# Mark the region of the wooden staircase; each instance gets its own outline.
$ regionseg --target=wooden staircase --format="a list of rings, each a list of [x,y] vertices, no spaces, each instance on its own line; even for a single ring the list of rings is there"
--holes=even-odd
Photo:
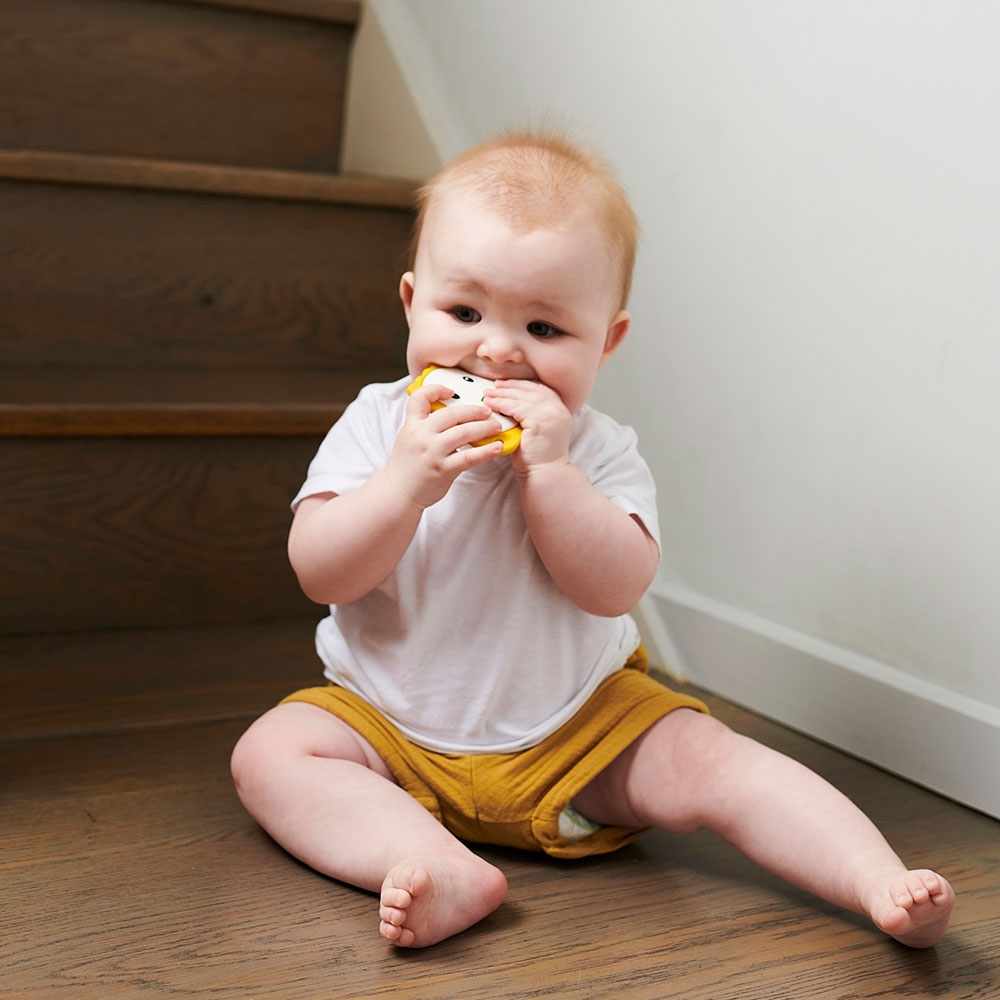
[[[338,0],[0,0],[0,482],[0,633],[13,634],[156,628],[317,617],[318,609],[301,596],[284,557],[289,502],[321,437],[363,383],[402,375],[405,325],[395,292],[411,225],[411,185],[338,176],[346,68],[359,5]]]
[[[347,0],[0,0],[0,684],[0,783],[1,993],[12,996],[129,997],[144,993],[137,976],[110,974],[103,957],[125,945],[118,917],[133,912],[139,870],[156,873],[141,905],[154,914],[170,909],[158,892],[206,858],[193,826],[189,852],[161,834],[177,822],[178,795],[152,762],[185,759],[194,783],[193,816],[225,816],[227,835],[260,834],[239,807],[228,776],[228,750],[248,722],[297,686],[322,680],[311,631],[323,611],[302,595],[286,560],[289,505],[324,434],[364,383],[403,375],[406,329],[396,290],[409,242],[414,194],[411,183],[339,175],[345,81],[361,5]],[[144,816],[68,804],[63,790],[94,787],[124,803],[141,788]]]

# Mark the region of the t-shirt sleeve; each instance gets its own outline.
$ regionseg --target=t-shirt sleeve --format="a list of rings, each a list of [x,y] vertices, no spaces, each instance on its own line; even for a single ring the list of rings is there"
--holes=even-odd
[[[369,385],[362,390],[327,434],[310,464],[306,479],[291,504],[293,511],[305,497],[323,493],[343,494],[360,487],[379,469],[385,465],[398,432],[405,404],[405,379],[401,392],[397,390],[401,383]]]
[[[656,488],[650,469],[639,452],[637,435],[631,427],[619,425],[609,417],[587,408],[580,432],[575,434],[570,453],[570,460],[583,471],[592,485],[628,514],[637,517],[659,546],[661,542],[656,503]]]

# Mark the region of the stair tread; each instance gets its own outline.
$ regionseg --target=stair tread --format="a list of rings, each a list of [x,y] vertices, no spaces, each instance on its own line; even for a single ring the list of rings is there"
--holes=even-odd
[[[225,8],[306,19],[325,21],[339,24],[356,25],[360,18],[361,3],[356,0],[181,0],[194,5]]]
[[[64,734],[257,716],[297,687],[323,683],[321,665],[314,651],[313,623],[307,618],[285,621],[164,629],[0,637],[0,658],[4,663],[4,682],[9,695],[0,701],[0,731],[6,739],[31,738]],[[315,620],[325,612],[317,605]]]
[[[359,18],[358,0],[185,0],[134,2],[119,0],[46,0],[36,3],[0,3],[0,149],[46,150],[322,173],[336,172],[340,163],[350,53]]]
[[[156,434],[309,434],[325,432],[362,387],[370,382],[391,381],[404,374],[396,369],[275,371],[218,369],[162,370],[137,370],[109,367],[7,367],[0,370],[0,436],[82,436]]]
[[[355,205],[360,207],[412,209],[417,186],[411,181],[351,175],[329,175],[283,170],[46,151],[0,149],[0,179],[209,193],[222,196],[266,198]]]
[[[314,607],[299,589],[287,559],[286,543],[291,517],[289,505],[304,480],[323,433],[279,436],[251,423],[240,433],[223,429],[211,436],[173,432],[111,436],[11,436],[0,441],[0,579],[0,634],[88,631],[95,629],[182,627],[312,616]]]

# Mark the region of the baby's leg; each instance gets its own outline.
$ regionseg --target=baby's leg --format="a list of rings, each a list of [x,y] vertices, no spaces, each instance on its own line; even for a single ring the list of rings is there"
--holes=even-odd
[[[380,892],[380,932],[388,940],[405,947],[424,947],[466,929],[497,907],[506,895],[504,874],[466,848],[425,809],[397,785],[372,746],[347,724],[315,705],[292,702],[274,708],[251,726],[233,750],[232,770],[239,795],[246,809],[284,849],[320,872],[368,890]]]
[[[927,870],[908,871],[873,824],[855,805],[818,775],[789,758],[732,731],[712,717],[682,708],[661,719],[603,772],[573,803],[594,822],[639,826],[652,825],[680,833],[710,828],[766,869],[827,900],[870,917],[878,927],[906,945],[929,948],[943,935],[954,903],[954,893],[946,880]]]

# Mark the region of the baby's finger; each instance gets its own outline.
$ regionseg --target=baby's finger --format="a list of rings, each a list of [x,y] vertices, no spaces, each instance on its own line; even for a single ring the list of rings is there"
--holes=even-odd
[[[499,456],[503,450],[503,442],[491,442],[484,445],[467,447],[455,452],[451,459],[460,471],[474,467]]]
[[[495,420],[496,416],[492,409],[484,404],[457,404],[455,405],[435,408],[428,418],[428,426],[436,432],[440,433],[457,426],[461,426],[474,422],[486,420]]]
[[[560,399],[553,391],[537,383],[522,381],[506,381],[489,390],[484,393],[484,402],[495,407],[505,402],[528,403],[533,402],[537,405],[543,405],[550,402],[555,402]]]
[[[406,409],[407,415],[419,418],[426,417],[434,408],[433,404],[441,402],[453,395],[453,391],[444,386],[431,384],[421,386],[413,391],[407,400]]]
[[[540,398],[532,394],[506,390],[498,393],[487,393],[484,397],[484,401],[494,412],[508,417],[517,423],[523,425],[525,421],[557,406],[558,402]]]
[[[494,384],[494,389],[489,389],[486,391],[517,389],[531,391],[543,390],[547,388],[543,383],[534,380],[522,379],[497,379]]]
[[[441,445],[449,452],[453,452],[464,446],[473,445],[477,442],[497,434],[502,430],[501,425],[491,413],[488,418],[461,422],[445,428],[441,430],[440,435]]]

